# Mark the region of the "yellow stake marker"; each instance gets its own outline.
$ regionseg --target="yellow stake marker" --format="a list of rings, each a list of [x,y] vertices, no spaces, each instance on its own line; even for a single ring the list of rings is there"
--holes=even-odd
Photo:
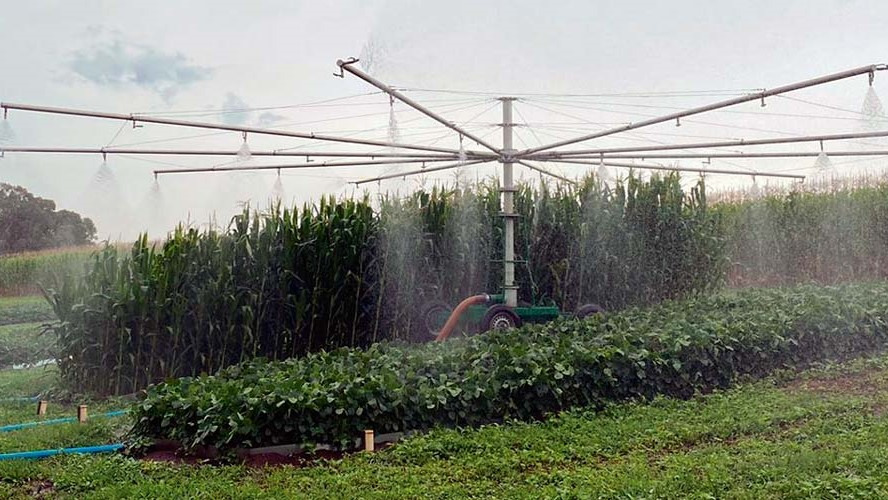
[[[375,439],[373,430],[364,430],[364,450],[367,452],[373,452],[375,449]]]

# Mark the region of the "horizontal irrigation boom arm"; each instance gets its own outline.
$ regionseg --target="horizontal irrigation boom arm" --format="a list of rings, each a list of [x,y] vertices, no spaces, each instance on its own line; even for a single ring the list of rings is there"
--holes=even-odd
[[[830,152],[826,151],[814,152],[799,152],[741,153],[656,153],[646,154],[640,153],[579,156],[572,156],[566,159],[599,159],[603,157],[605,160],[612,159],[715,159],[723,158],[728,159],[759,158],[803,158],[816,157],[822,154],[835,157],[864,156],[888,156],[888,150],[875,151],[842,151]]]
[[[353,184],[358,185],[390,179],[400,178],[415,175],[419,175],[427,173],[440,171],[457,168],[464,166],[476,165],[489,162],[492,160],[474,160],[472,161],[462,162],[458,163],[410,171],[385,175],[373,178],[364,179],[351,182]]]
[[[358,60],[353,58],[345,61],[338,59],[337,64],[342,71],[348,72],[400,101],[457,133],[472,140],[480,145],[485,147],[495,153],[499,153],[499,149],[483,140],[479,137],[463,129],[433,112],[382,82],[354,67],[354,65]]]
[[[668,171],[689,172],[734,175],[740,175],[758,177],[765,177],[788,178],[804,180],[806,176],[797,174],[774,173],[714,168],[701,168],[689,167],[669,166],[645,164],[624,163],[609,161],[602,162],[596,161],[586,161],[569,159],[549,160],[538,160],[541,161],[548,161],[571,164],[597,166],[602,165],[606,166]]]
[[[648,151],[658,151],[692,149],[701,149],[727,147],[733,147],[811,142],[823,142],[841,140],[888,137],[888,131],[869,132],[802,136],[795,137],[746,140],[742,139],[723,141],[680,144],[662,144],[647,146],[634,146],[554,152],[546,152],[527,156],[522,158],[535,160],[582,157],[584,155],[605,155],[613,153],[636,153]]]
[[[377,160],[349,161],[337,161],[309,162],[298,164],[270,165],[247,165],[228,167],[206,167],[171,169],[161,169],[153,171],[155,175],[168,174],[217,172],[248,171],[278,170],[312,168],[322,168],[356,166],[369,166],[399,164],[452,161],[452,158],[436,158],[432,159],[422,158],[417,159],[399,159]],[[479,161],[490,161],[488,160],[476,160]]]
[[[229,150],[202,150],[168,149],[137,149],[110,147],[96,148],[66,148],[44,147],[0,147],[0,154],[11,153],[31,153],[92,154],[151,155],[180,156],[236,156],[239,151]],[[335,152],[284,150],[274,150],[260,151],[252,150],[250,156],[269,157],[343,157],[366,158],[412,158],[457,160],[459,155],[440,153],[384,152]],[[474,154],[467,154],[468,158],[474,159]]]
[[[151,117],[137,114],[125,114],[63,108],[49,107],[10,103],[0,103],[0,107],[5,111],[12,110],[17,110],[53,114],[88,117],[124,121],[135,123],[149,123],[165,125],[228,131],[314,140],[371,146],[456,154],[460,153],[458,149],[397,143],[364,139],[339,137],[319,134],[262,128],[236,126],[230,125]],[[493,153],[471,151],[465,153],[481,156],[492,156]]]
[[[866,66],[786,85],[772,89],[745,95],[704,106],[690,109],[606,130],[529,149],[519,152],[519,157],[525,157],[532,154],[585,141],[645,127],[703,113],[753,101],[760,100],[764,103],[765,98],[793,91],[816,86],[865,74],[874,75],[875,72],[888,69],[888,65],[881,64]]]
[[[420,175],[431,172],[442,171],[472,165],[478,165],[492,160],[481,159],[477,160],[435,167],[419,169],[395,174],[390,174],[378,177],[354,181],[353,184],[358,185],[373,182],[416,175]],[[574,180],[558,175],[540,167],[529,164],[522,161],[517,162],[528,168],[571,184],[578,184]]]

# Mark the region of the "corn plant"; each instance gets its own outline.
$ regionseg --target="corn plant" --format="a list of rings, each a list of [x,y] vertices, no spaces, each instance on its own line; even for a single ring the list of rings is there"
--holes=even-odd
[[[418,315],[427,302],[438,299],[452,305],[469,294],[501,291],[503,230],[497,184],[483,183],[474,189],[438,187],[403,198],[385,195],[374,205],[367,199],[324,199],[300,209],[275,206],[264,212],[247,210],[232,219],[226,230],[179,227],[164,241],[153,243],[144,235],[127,251],[109,246],[92,257],[84,280],[70,279],[47,293],[61,322],[56,326],[62,378],[76,390],[106,394],[130,393],[167,378],[208,373],[258,357],[279,360],[343,346],[365,347],[382,340],[425,338]],[[609,190],[591,177],[578,187],[558,185],[522,186],[516,194],[518,264],[516,274],[521,302],[557,303],[568,311],[585,302],[598,302],[610,308],[649,303],[711,289],[720,283],[724,258],[719,219],[708,210],[702,186],[683,192],[677,176],[655,177],[646,182],[632,176]]]

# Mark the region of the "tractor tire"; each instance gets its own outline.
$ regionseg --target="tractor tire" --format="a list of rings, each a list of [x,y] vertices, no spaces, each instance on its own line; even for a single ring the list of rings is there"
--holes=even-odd
[[[604,308],[598,305],[593,303],[581,305],[576,311],[575,316],[578,319],[582,319],[593,315],[598,314],[605,312]]]
[[[486,312],[480,323],[480,331],[484,332],[492,330],[506,330],[521,327],[523,323],[520,317],[508,306],[501,304],[497,304],[490,307]]]
[[[435,339],[438,334],[445,324],[453,309],[450,305],[445,302],[435,300],[424,304],[420,311],[420,320],[419,331],[415,338],[419,342],[427,342]]]

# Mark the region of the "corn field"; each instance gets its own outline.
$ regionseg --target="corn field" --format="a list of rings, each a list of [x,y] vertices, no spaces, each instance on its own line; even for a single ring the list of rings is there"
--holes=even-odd
[[[64,275],[72,273],[79,273],[85,263],[90,260],[90,255],[95,251],[97,247],[91,246],[71,247],[14,254],[0,256],[0,296],[25,295],[39,293],[40,287],[53,287]]]
[[[730,266],[726,279],[729,287],[768,286],[812,282],[828,284],[888,277],[888,182],[884,179],[857,179],[855,183],[845,180],[815,183],[807,189],[797,189],[764,197],[735,196],[730,202],[720,202],[713,207],[723,218]]]
[[[109,246],[95,255],[83,280],[70,278],[47,295],[61,321],[55,328],[60,350],[59,367],[64,381],[76,390],[101,394],[126,394],[165,378],[206,373],[252,358],[282,359],[341,346],[365,346],[381,340],[413,340],[420,334],[418,311],[432,299],[453,304],[469,294],[501,291],[503,231],[497,185],[484,184],[472,189],[435,189],[418,192],[407,198],[381,197],[375,210],[369,198],[340,200],[328,198],[302,209],[277,207],[261,214],[247,210],[233,219],[226,230],[179,228],[161,244],[151,243],[145,235],[127,252]],[[720,216],[707,207],[703,184],[683,192],[677,174],[643,181],[633,176],[609,189],[589,177],[580,186],[522,186],[516,196],[518,256],[525,261],[517,268],[521,302],[554,303],[568,311],[585,302],[597,302],[608,308],[650,303],[720,287],[726,264]]]

